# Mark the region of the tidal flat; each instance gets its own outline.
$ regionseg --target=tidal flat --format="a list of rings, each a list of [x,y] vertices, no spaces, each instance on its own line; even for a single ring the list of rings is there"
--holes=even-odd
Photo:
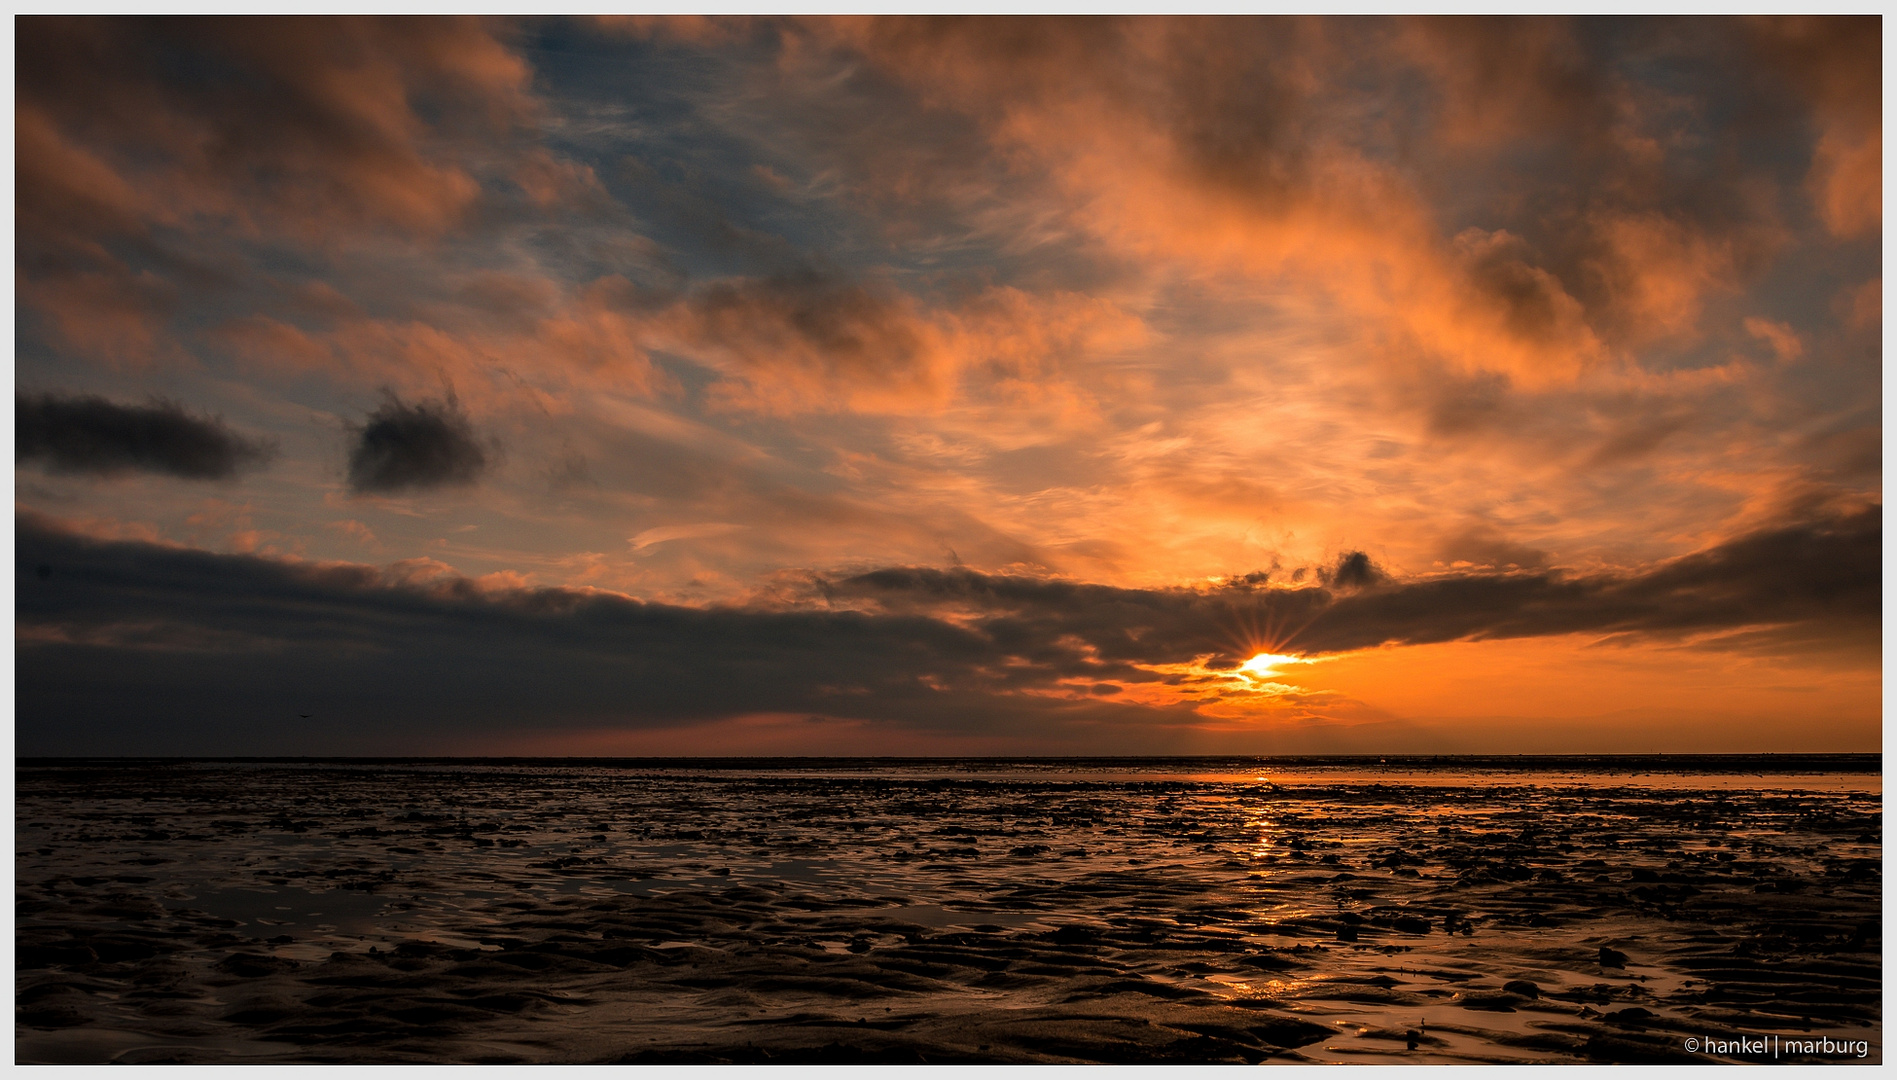
[[[1744,1048],[1760,1037],[1865,1045],[1865,1054],[1790,1055],[1776,1060],[1881,1062],[1881,774],[1877,756],[1804,762],[1597,760],[1570,762],[1267,760],[616,762],[550,761],[21,761],[16,764],[16,1058],[20,1063],[139,1062],[911,1062],[1704,1062],[1773,1060]]]

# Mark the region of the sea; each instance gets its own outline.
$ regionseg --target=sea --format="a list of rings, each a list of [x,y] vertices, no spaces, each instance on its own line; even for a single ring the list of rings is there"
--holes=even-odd
[[[21,1063],[1634,1063],[1881,1063],[1881,756],[1868,755],[1674,756],[988,759],[17,759],[15,779],[16,1060]]]

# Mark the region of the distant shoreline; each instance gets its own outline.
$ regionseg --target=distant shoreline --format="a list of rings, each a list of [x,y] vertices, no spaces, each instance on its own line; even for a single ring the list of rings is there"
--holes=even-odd
[[[1385,767],[1414,770],[1501,769],[1532,772],[1851,773],[1881,773],[1882,753],[1808,754],[1348,755],[1274,755],[935,757],[862,756],[760,757],[481,757],[431,756],[385,757],[326,756],[16,757],[16,769],[35,768],[145,766],[168,764],[407,765],[523,766],[695,770],[748,769],[752,770],[863,769],[886,767],[947,767],[973,770],[1043,766],[1121,768],[1157,765],[1190,765],[1197,768],[1320,767]]]

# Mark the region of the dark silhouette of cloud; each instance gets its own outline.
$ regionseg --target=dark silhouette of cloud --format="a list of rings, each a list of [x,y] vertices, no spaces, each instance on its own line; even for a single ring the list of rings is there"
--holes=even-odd
[[[179,403],[157,399],[141,406],[118,404],[97,396],[66,397],[44,394],[19,396],[16,400],[16,459],[23,461],[40,461],[56,471],[111,475],[134,471],[160,473],[191,479],[223,479],[235,475],[241,468],[268,460],[276,452],[273,444],[240,436],[214,417],[194,415]]]
[[[1572,574],[1553,569],[1457,572],[1399,581],[1384,578],[1360,552],[1345,555],[1326,588],[1256,589],[1244,581],[1220,590],[1144,590],[982,573],[965,569],[899,568],[879,570],[830,584],[833,597],[866,599],[887,610],[957,611],[960,623],[1020,642],[1086,641],[1108,661],[1172,662],[1212,653],[1216,663],[1242,659],[1244,649],[1266,645],[1279,652],[1323,654],[1385,645],[1591,633],[1669,638],[1741,632],[1758,647],[1791,649],[1815,646],[1876,649],[1881,615],[1881,506],[1859,511],[1789,523],[1741,536],[1711,548],[1630,573]]]
[[[1128,704],[1102,687],[1189,681],[1153,667],[1201,660],[1222,671],[1259,646],[1308,655],[1384,645],[1584,633],[1669,639],[1711,633],[1742,650],[1876,649],[1880,636],[1881,507],[1754,532],[1707,550],[1626,574],[1470,573],[1402,581],[1384,578],[1343,593],[1324,588],[1131,589],[949,569],[896,567],[824,584],[832,607],[694,609],[569,588],[490,590],[459,576],[355,565],[301,563],[78,536],[24,513],[16,525],[19,741],[22,753],[69,753],[87,747],[146,753],[318,751],[480,731],[676,726],[747,714],[802,712],[944,731],[1049,733],[1080,722],[1147,736],[1195,716],[1188,707]],[[319,733],[271,727],[290,701],[336,725]]]
[[[476,439],[471,423],[452,398],[406,404],[391,395],[359,431],[349,459],[349,479],[352,489],[359,494],[403,491],[474,483],[489,465],[489,454]]]
[[[295,563],[77,536],[22,514],[16,548],[21,636],[32,656],[21,664],[18,704],[23,752],[206,753],[289,750],[328,753],[404,745],[401,738],[552,729],[671,727],[748,713],[806,713],[956,731],[1048,730],[1079,718],[1151,731],[1169,711],[1107,702],[1005,695],[1010,688],[1048,684],[1060,664],[1020,673],[1004,665],[1011,644],[922,615],[815,610],[696,609],[566,588],[491,592],[455,576],[427,578],[357,565]],[[324,729],[292,728],[301,712],[324,718]]]
[[[1473,526],[1445,538],[1438,550],[1439,559],[1447,563],[1461,562],[1498,569],[1536,570],[1546,567],[1551,559],[1548,552],[1511,541],[1492,528]]]
[[[1329,573],[1329,584],[1337,588],[1350,589],[1365,587],[1379,583],[1386,577],[1365,552],[1353,551],[1341,555],[1335,569]]]

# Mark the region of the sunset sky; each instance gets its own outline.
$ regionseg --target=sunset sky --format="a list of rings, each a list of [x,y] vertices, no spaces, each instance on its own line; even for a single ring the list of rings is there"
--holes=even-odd
[[[1879,751],[1881,743],[1881,27],[1877,18],[1756,20],[79,20],[16,21],[16,752],[23,754],[1061,754]]]

